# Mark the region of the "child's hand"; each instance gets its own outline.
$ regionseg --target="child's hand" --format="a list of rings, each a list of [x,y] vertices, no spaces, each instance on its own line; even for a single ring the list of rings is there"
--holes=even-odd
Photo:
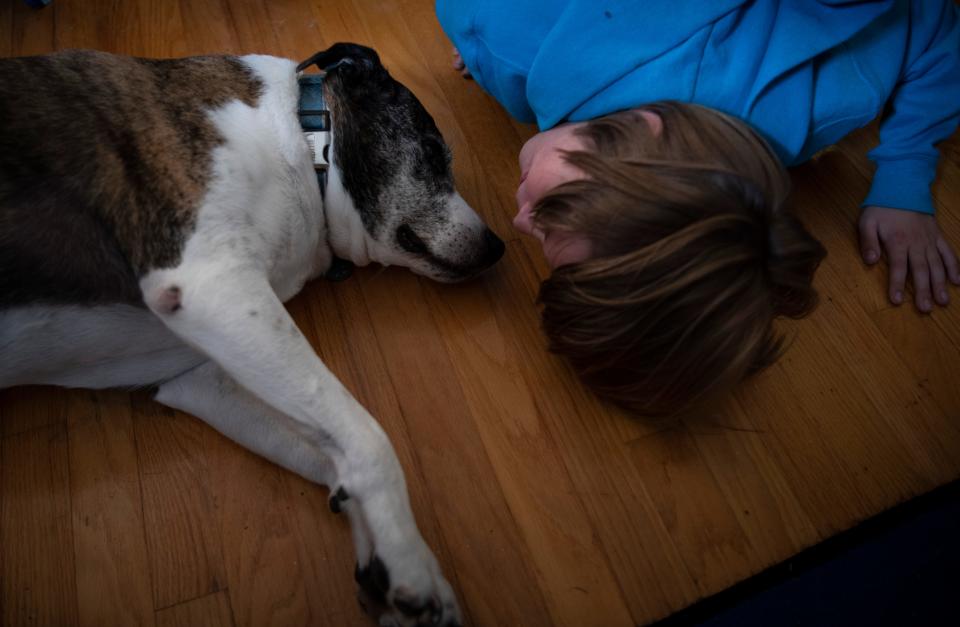
[[[466,79],[472,78],[470,71],[466,66],[458,49],[454,47],[452,51],[453,63],[453,68],[460,72],[461,76]]]
[[[904,210],[869,205],[863,211],[859,222],[861,252],[865,263],[872,265],[880,259],[881,243],[887,255],[889,268],[889,299],[896,305],[902,304],[908,265],[912,276],[917,308],[924,312],[931,312],[933,300],[944,307],[949,301],[946,278],[956,285],[960,285],[960,271],[956,256],[942,235],[933,215]]]

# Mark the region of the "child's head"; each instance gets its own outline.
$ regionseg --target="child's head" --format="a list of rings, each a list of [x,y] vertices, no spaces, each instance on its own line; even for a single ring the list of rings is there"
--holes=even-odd
[[[786,209],[790,183],[788,174],[765,142],[743,122],[704,107],[677,103],[660,103],[594,120],[575,128],[577,150],[562,152],[568,166],[580,173],[541,196],[530,211],[534,230],[552,240],[576,251],[573,255],[555,254],[562,261],[540,288],[543,325],[553,351],[568,358],[584,382],[598,394],[642,415],[661,415],[681,412],[700,400],[729,390],[738,382],[775,361],[783,344],[771,325],[776,316],[802,317],[812,310],[818,298],[810,283],[825,250]]]

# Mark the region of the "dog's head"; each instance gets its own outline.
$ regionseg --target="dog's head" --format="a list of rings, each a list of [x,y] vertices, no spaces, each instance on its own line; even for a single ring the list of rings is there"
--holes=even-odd
[[[450,282],[466,279],[493,265],[503,255],[504,244],[455,190],[450,151],[430,115],[412,92],[391,77],[372,49],[352,44],[337,44],[309,60],[327,71],[324,86],[331,112],[332,132],[331,159],[325,203],[330,242],[336,255],[362,265],[370,261],[403,266],[435,280]]]

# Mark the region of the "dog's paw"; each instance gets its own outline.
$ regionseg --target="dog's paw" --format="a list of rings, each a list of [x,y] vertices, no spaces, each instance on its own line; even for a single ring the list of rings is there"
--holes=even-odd
[[[350,497],[342,486],[336,490],[331,492],[328,501],[329,508],[333,513],[338,514],[343,511],[343,503]]]
[[[325,274],[326,279],[333,282],[341,282],[351,277],[354,269],[354,264],[350,261],[342,259],[338,257],[333,257],[330,265]]]
[[[459,627],[461,623],[461,614],[451,587],[442,575],[435,559],[424,546],[426,553],[418,559],[403,560],[411,563],[397,563],[390,567],[376,554],[365,566],[357,565],[355,577],[359,587],[358,598],[365,611],[378,620],[380,627]]]

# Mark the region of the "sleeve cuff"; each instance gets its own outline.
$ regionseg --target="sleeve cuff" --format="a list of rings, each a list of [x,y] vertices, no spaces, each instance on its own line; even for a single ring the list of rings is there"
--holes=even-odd
[[[930,186],[935,176],[936,162],[922,159],[879,161],[870,190],[861,206],[881,206],[930,214],[934,213]]]

